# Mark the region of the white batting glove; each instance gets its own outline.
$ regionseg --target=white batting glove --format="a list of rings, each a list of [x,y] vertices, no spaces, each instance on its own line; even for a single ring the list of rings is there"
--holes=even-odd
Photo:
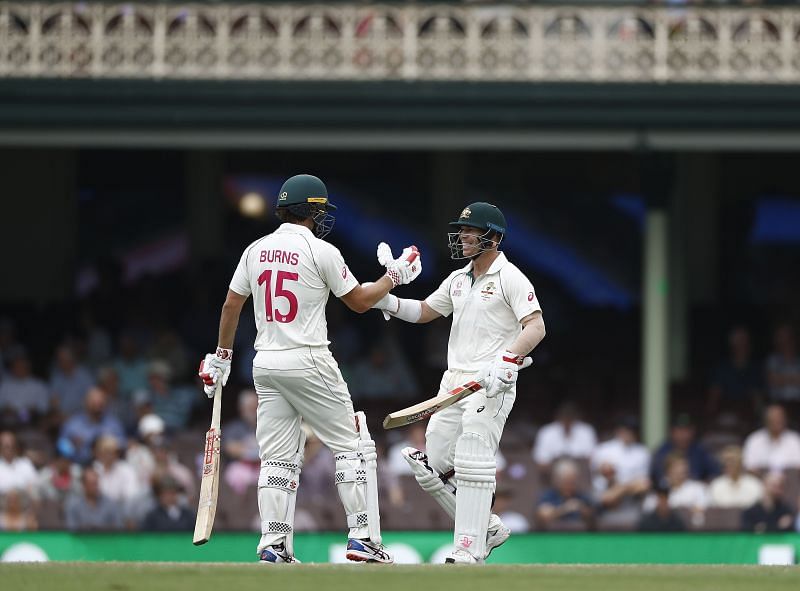
[[[221,380],[223,387],[226,383],[230,374],[233,351],[229,349],[218,347],[215,354],[207,354],[201,362],[198,373],[203,381],[203,387],[204,391],[209,398],[213,398],[215,394],[216,384]]]
[[[409,284],[420,275],[422,268],[422,264],[421,255],[417,247],[413,246],[406,247],[398,258],[390,261],[386,266],[387,270],[386,274],[391,280],[394,286]]]
[[[385,267],[391,263],[395,259],[390,246],[386,242],[382,242],[378,244],[377,251],[377,257],[379,264]]]
[[[487,365],[479,375],[479,379],[483,379],[485,394],[487,398],[493,398],[512,389],[517,380],[519,370],[529,367],[532,363],[532,358],[520,355],[517,355],[510,351],[506,351],[499,354],[491,363]]]

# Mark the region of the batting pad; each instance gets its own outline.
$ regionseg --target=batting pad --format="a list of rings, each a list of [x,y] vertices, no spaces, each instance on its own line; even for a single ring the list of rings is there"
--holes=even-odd
[[[429,467],[426,454],[412,447],[405,447],[401,453],[408,463],[417,481],[421,488],[430,494],[451,518],[455,519],[456,511],[456,497],[453,490],[451,490],[445,485],[440,476],[433,469]]]
[[[305,434],[301,429],[298,445],[293,461],[269,460],[262,462],[259,475],[258,488],[258,501],[262,535],[257,551],[259,552],[268,546],[279,544],[284,540],[286,549],[289,555],[293,556],[293,525],[295,512],[296,496],[304,456]]]
[[[480,560],[486,555],[486,538],[492,498],[495,488],[496,466],[495,455],[486,441],[479,435],[467,432],[461,435],[456,444],[454,464],[457,485],[454,542],[455,546],[468,552]]]
[[[366,492],[367,476],[362,453],[355,451],[335,454],[335,484],[343,506],[347,515],[347,524],[350,529],[349,537],[368,538],[368,517],[366,509]]]

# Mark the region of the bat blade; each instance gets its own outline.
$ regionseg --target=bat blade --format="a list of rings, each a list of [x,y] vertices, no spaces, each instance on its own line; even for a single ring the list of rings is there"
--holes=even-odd
[[[383,427],[387,430],[407,425],[428,418],[435,413],[456,403],[484,387],[481,381],[470,381],[445,393],[414,405],[389,414],[384,418]]]
[[[220,474],[219,473],[221,437],[221,429],[211,428],[206,435],[206,443],[197,514],[193,539],[193,545],[201,545],[207,542],[210,538],[214,523],[217,505]]]

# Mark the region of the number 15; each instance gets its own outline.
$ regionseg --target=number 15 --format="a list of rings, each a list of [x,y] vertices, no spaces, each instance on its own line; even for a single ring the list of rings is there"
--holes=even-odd
[[[281,323],[291,323],[295,318],[298,311],[298,301],[296,295],[292,292],[284,288],[284,281],[298,281],[299,274],[280,270],[276,274],[275,289],[274,291],[275,297],[282,297],[288,300],[289,304],[289,309],[286,315],[282,314],[277,308],[273,309],[271,280],[272,276],[272,269],[267,269],[262,272],[258,278],[258,285],[266,284],[265,291],[265,301],[266,321],[271,322],[275,320]]]

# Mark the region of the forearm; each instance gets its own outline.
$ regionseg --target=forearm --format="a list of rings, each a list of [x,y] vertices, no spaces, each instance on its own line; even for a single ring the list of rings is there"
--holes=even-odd
[[[521,333],[512,343],[508,348],[509,351],[518,355],[526,355],[532,351],[543,339],[545,335],[545,328],[541,312],[537,312],[523,320],[524,327]]]
[[[387,275],[383,275],[382,277],[373,283],[365,283],[361,284],[362,291],[361,295],[361,299],[368,309],[387,296],[394,286],[391,280]]]
[[[247,298],[229,290],[227,299],[223,305],[220,318],[218,341],[218,347],[226,349],[232,349],[235,335],[242,307]]]

